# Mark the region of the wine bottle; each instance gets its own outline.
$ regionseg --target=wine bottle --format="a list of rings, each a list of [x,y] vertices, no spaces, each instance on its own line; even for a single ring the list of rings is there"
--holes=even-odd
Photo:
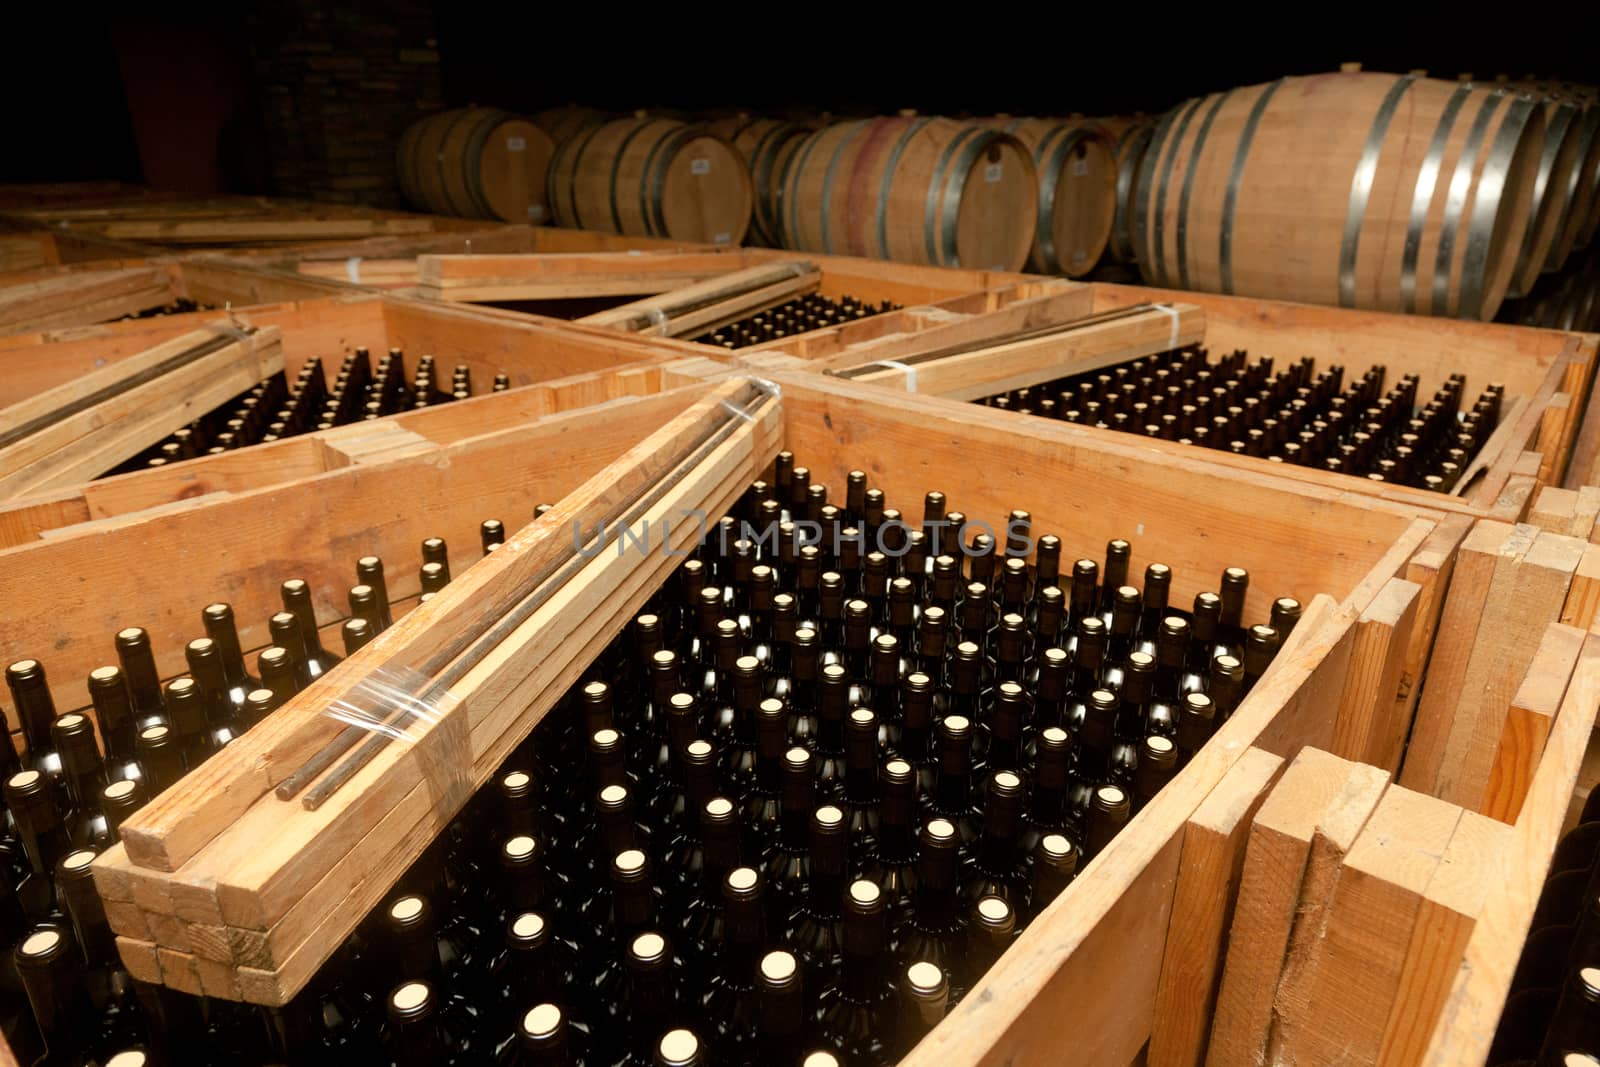
[[[904,970],[900,984],[900,1024],[898,1028],[898,1047],[903,1053],[911,1050],[935,1027],[943,1020],[950,998],[950,990],[946,972],[939,966],[929,961],[919,960],[912,963]]]
[[[881,889],[871,881],[853,881],[845,895],[840,940],[842,961],[837,971],[818,993],[816,1016],[819,1033],[849,1064],[890,1064],[893,1060],[895,987],[885,965],[888,942],[887,917]]]
[[[138,626],[120,630],[115,636],[115,645],[124,678],[128,686],[137,724],[140,730],[165,721],[165,711],[161,686],[148,633]]]
[[[61,759],[51,736],[51,726],[57,716],[43,665],[37,660],[29,658],[13,662],[6,668],[6,679],[26,744],[29,764],[51,778],[59,778],[62,773]]]

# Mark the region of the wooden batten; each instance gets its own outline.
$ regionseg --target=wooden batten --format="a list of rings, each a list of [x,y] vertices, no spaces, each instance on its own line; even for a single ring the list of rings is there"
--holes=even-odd
[[[195,331],[0,410],[0,500],[65,488],[97,477],[282,369],[281,333],[273,327],[246,333],[233,326]]]

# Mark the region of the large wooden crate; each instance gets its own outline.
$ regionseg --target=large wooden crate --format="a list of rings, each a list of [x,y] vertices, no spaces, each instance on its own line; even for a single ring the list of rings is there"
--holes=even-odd
[[[912,1062],[1053,1062],[1061,1055],[1056,1019],[1095,1020],[1074,1034],[1073,1062],[1126,1063],[1147,1040],[1184,821],[1248,744],[1291,755],[1305,744],[1329,745],[1354,659],[1402,653],[1400,648],[1355,646],[1356,620],[1377,595],[1401,574],[1436,582],[1439,566],[1423,559],[1446,531],[1439,513],[1349,497],[1336,498],[1293,483],[1139,454],[1122,441],[1088,441],[1055,425],[1017,435],[1001,413],[932,397],[901,397],[851,384],[791,374],[777,377],[780,396],[758,420],[738,430],[739,448],[702,490],[708,509],[724,507],[780,446],[792,449],[822,483],[840,485],[847,470],[860,465],[892,501],[908,502],[928,488],[941,488],[971,516],[1001,521],[1010,507],[1029,507],[1037,530],[1061,531],[1071,552],[1088,550],[1117,535],[1133,539],[1136,567],[1157,558],[1173,565],[1176,603],[1211,585],[1223,566],[1240,563],[1252,571],[1250,615],[1262,615],[1272,595],[1297,595],[1312,605],[1292,644],[1212,743],[1117,839],[1006,955],[983,983],[913,1056]],[[606,554],[594,563],[595,591],[576,597],[567,615],[529,626],[467,697],[475,723],[493,717],[520,737],[582,668],[581,663],[543,665],[529,678],[541,640],[562,633],[563,647],[600,648],[655,587],[672,561]],[[254,822],[255,785],[238,792],[218,787],[230,774],[219,764],[218,778],[165,796],[130,825],[148,860],[152,844],[175,873],[161,874],[123,862],[106,891],[134,893],[118,876],[176,886],[229,848],[232,830],[215,837],[197,829]],[[308,699],[275,714],[273,750],[286,766],[326,733]],[[349,905],[321,908],[330,885],[313,880],[296,905],[339,916],[317,936],[331,942],[388,888],[361,883]],[[418,634],[474,609],[473,590],[458,580],[413,616]],[[648,441],[578,494],[598,494],[665,449],[661,439]],[[407,855],[390,855],[390,841],[369,841],[366,867],[397,873],[422,844],[412,840]],[[566,528],[541,531],[537,525],[519,535],[519,551],[551,550]],[[1327,551],[1304,552],[1306,530],[1320,531]],[[473,745],[474,763],[489,766],[499,748]],[[715,410],[735,382],[706,398],[699,417]],[[280,915],[255,914],[267,941]],[[381,650],[352,659],[352,672],[384,655]],[[514,557],[501,550],[486,567],[504,569]],[[251,762],[249,734],[234,758]],[[169,961],[180,967],[182,949],[167,945]]]
[[[659,372],[640,367],[614,382],[586,381],[577,384],[620,394],[577,410],[543,412],[552,399],[537,386],[387,420],[400,440],[383,449],[358,434],[327,432],[173,466],[178,477],[165,479],[166,470],[123,476],[8,508],[0,564],[7,576],[6,655],[38,657],[46,667],[58,709],[86,705],[85,677],[92,668],[115,660],[112,639],[119,628],[141,625],[149,631],[162,678],[184,673],[184,643],[200,634],[200,609],[215,599],[232,602],[245,648],[267,645],[266,619],[277,609],[280,581],[299,576],[312,586],[319,624],[332,624],[349,615],[344,594],[355,583],[354,560],[369,553],[385,558],[391,598],[418,594],[419,543],[439,535],[450,545],[452,571],[458,574],[479,556],[478,522],[499,517],[511,530],[530,520],[535,503],[557,501],[593,473],[642,440],[704,392],[703,384],[661,391]]]
[[[433,354],[441,366],[468,365],[478,390],[487,390],[497,373],[508,374],[514,387],[660,357],[660,352],[630,337],[609,332],[571,330],[558,323],[529,316],[489,317],[472,308],[400,299],[381,294],[339,289],[315,292],[308,297],[121,322],[73,327],[0,337],[0,407],[73,380],[90,371],[130,357],[179,336],[218,323],[281,329],[286,370],[292,378],[309,358],[320,358],[328,376],[337,372],[340,360],[361,346],[377,357],[392,348],[402,349],[409,364],[422,354]]]
[[[1141,316],[1151,330],[1161,333],[1164,314],[1178,343],[1199,342],[1222,354],[1237,348],[1282,359],[1315,358],[1319,367],[1341,362],[1353,374],[1382,362],[1393,379],[1404,372],[1419,375],[1421,395],[1430,395],[1451,372],[1465,373],[1469,392],[1495,381],[1505,384],[1507,405],[1500,426],[1455,494],[1449,496],[1149,438],[1136,439],[1146,454],[1182,457],[1220,467],[1269,473],[1334,492],[1368,495],[1400,503],[1517,520],[1537,487],[1561,482],[1593,379],[1598,336],[1298,305],[1244,298],[1095,283],[1081,293],[1034,299],[993,314],[910,337],[888,337],[863,343],[809,364],[814,369],[901,390],[910,389],[970,400],[1108,365],[1137,354],[1091,341],[1113,324],[1053,336],[1012,338],[1040,325],[1158,305],[1196,310],[1195,320],[1150,309]],[[916,361],[951,344],[971,351],[926,362]],[[1083,426],[1083,432],[1097,439],[1108,435],[1135,440],[1129,435]],[[1047,421],[1034,416],[1015,416],[1012,425]],[[915,364],[914,370],[878,362]]]

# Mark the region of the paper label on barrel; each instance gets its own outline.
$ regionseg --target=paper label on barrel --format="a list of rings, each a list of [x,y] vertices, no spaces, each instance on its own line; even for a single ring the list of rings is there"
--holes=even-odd
[[[999,182],[1002,176],[1003,168],[1001,163],[991,163],[986,166],[985,175],[985,181],[989,183]]]
[[[1074,265],[1081,265],[1087,258],[1085,251],[1082,249],[1078,249],[1073,252],[1072,261]]]
[[[530,220],[539,221],[543,220],[545,213],[544,205],[540,204],[530,204],[527,209],[527,216]]]
[[[718,245],[731,243],[731,232],[720,232],[713,235],[712,243]]]
[[[526,142],[524,138],[520,137],[508,137],[506,141],[506,147],[508,151],[517,152],[525,151],[526,146]]]
[[[1071,168],[1071,173],[1075,176],[1082,177],[1088,173],[1087,158],[1080,158],[1073,161]]]
[[[703,158],[692,159],[690,167],[691,174],[697,176],[709,174],[711,170],[711,163],[709,159]]]

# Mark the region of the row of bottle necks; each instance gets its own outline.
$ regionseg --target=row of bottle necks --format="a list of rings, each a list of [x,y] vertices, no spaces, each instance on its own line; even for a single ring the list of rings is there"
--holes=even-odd
[[[405,371],[403,350],[395,348],[379,358],[375,369],[368,349],[358,348],[344,360],[330,385],[319,357],[312,357],[303,364],[292,383],[282,370],[207,413],[107,473],[111,474],[142,470],[343,425],[469,398],[475,393],[469,364],[458,364],[453,368],[448,388],[441,388],[433,356],[420,356],[409,378]],[[497,373],[491,391],[500,392],[511,388],[509,374]]]
[[[978,400],[989,406],[1218,449],[1269,460],[1446,492],[1453,490],[1499,422],[1505,386],[1491,382],[1470,409],[1463,410],[1464,376],[1453,373],[1426,404],[1418,406],[1418,376],[1406,375],[1387,394],[1382,390],[1388,368],[1374,365],[1344,390],[1344,367],[1337,365],[1318,373],[1311,358],[1303,359],[1274,374],[1272,356],[1249,362],[1241,349],[1212,363],[1204,347],[1192,346]]]

